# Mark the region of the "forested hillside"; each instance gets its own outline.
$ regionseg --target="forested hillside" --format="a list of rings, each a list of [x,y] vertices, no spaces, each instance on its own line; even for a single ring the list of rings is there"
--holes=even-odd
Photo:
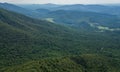
[[[51,48],[56,49],[62,48],[58,46],[64,46],[62,45],[61,45],[63,40],[66,39],[72,38],[72,31],[68,29],[65,27],[48,22],[39,20],[32,19],[28,17],[22,15],[7,11],[3,9],[0,9],[0,27],[0,42],[1,46],[0,53],[1,65],[5,63],[7,63],[2,61],[8,60],[12,61],[21,59],[22,60],[26,58],[29,59],[39,58],[43,56],[49,57],[49,55],[47,51],[51,50],[50,52],[53,53]],[[41,54],[43,55],[38,55]],[[17,62],[19,62],[18,60]],[[8,62],[7,64],[9,64]]]
[[[83,29],[79,30],[66,25],[55,24],[55,23],[44,20],[35,19],[13,12],[6,10],[1,8],[0,11],[0,71],[3,72],[54,72],[82,72],[94,72],[92,71],[99,72],[119,72],[120,70],[119,71],[120,64],[119,66],[120,58],[120,48],[119,50],[120,44],[120,31],[109,31],[109,30],[101,32],[93,31],[96,30],[97,29],[92,29],[94,30],[90,32],[88,28],[86,32],[85,29]],[[86,28],[84,25],[81,27]],[[119,27],[119,23],[117,24],[118,26],[116,27]]]

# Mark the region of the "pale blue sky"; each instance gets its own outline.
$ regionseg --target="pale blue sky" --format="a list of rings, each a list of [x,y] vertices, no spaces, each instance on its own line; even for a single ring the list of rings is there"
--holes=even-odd
[[[12,3],[16,3],[23,4],[21,3],[27,4],[25,3],[32,4],[40,4],[49,3],[62,4],[109,4],[110,3],[111,4],[116,3],[120,3],[120,0],[0,0],[0,2],[5,2]]]

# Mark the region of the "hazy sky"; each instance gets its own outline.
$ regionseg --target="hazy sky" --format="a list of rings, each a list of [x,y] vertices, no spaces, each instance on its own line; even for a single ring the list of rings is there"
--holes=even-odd
[[[24,3],[35,4],[39,4],[37,3],[41,4],[48,3],[63,4],[103,4],[116,3],[120,3],[120,0],[0,0],[0,2],[4,2],[13,3],[19,3],[20,4]]]

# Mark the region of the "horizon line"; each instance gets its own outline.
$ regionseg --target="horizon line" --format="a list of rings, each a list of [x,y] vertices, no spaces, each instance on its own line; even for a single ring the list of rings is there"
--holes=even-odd
[[[0,2],[1,3],[16,4],[48,4],[61,5],[72,5],[76,4],[87,5],[111,5],[120,4],[120,3],[67,3],[63,4],[53,3],[17,3],[5,2]]]

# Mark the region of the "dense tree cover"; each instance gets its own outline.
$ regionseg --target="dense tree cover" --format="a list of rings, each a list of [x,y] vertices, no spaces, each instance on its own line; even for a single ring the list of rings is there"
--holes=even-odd
[[[39,66],[43,65],[43,68],[38,69],[38,72],[41,70],[43,72],[47,72],[43,70],[45,70],[52,71],[50,72],[56,71],[60,72],[62,70],[66,72],[72,71],[76,70],[75,72],[80,71],[82,72],[87,71],[85,72],[93,71],[100,72],[103,70],[107,70],[102,72],[110,72],[109,71],[108,67],[109,68],[113,70],[113,72],[118,70],[118,72],[120,71],[116,66],[120,67],[118,64],[119,64],[120,55],[119,50],[120,52],[119,46],[120,48],[120,32],[118,31],[110,32],[112,31],[98,32],[93,31],[88,31],[88,32],[83,30],[79,31],[70,27],[66,26],[64,26],[48,22],[43,20],[39,20],[30,18],[23,15],[12,12],[2,9],[0,9],[0,70],[4,72],[14,72],[18,69],[18,72],[27,72],[27,69],[24,70],[22,67],[28,68],[28,71],[29,72],[31,72],[29,70],[34,71],[34,68],[39,67]],[[98,56],[90,55],[83,55],[83,59],[87,59],[84,61],[89,63],[85,64],[82,64],[83,62],[79,64],[79,60],[81,62],[82,56],[78,57],[72,57],[75,55],[80,55],[83,54],[99,54]],[[58,63],[59,61],[64,63],[67,65],[62,65]],[[92,63],[99,64],[96,66]],[[106,65],[105,65],[101,62],[105,62]],[[103,60],[105,56],[106,61]],[[24,66],[24,64],[26,64],[29,66]],[[106,59],[114,60],[110,61]],[[102,56],[100,55],[104,56],[104,57],[100,57]],[[40,62],[40,64],[36,63]],[[35,67],[34,67],[34,63],[35,63]],[[75,69],[71,70],[71,68]],[[89,69],[93,68],[93,70]],[[66,57],[69,56],[71,57]],[[58,59],[55,58],[57,57]],[[64,57],[66,58],[61,58]]]
[[[0,70],[3,72],[118,72],[120,71],[119,67],[120,65],[120,61],[114,59],[99,55],[91,54],[83,54],[85,55],[75,56],[60,57],[58,58],[49,58],[31,61],[21,65],[17,65],[12,67],[7,67]]]

